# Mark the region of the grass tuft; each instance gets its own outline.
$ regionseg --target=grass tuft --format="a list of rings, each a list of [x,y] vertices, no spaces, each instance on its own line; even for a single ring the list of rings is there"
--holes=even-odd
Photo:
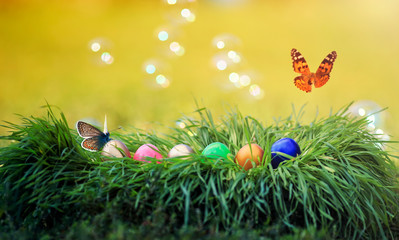
[[[383,142],[366,130],[367,118],[352,118],[346,114],[347,108],[342,109],[326,118],[315,120],[308,125],[301,124],[302,109],[285,119],[276,120],[274,124],[267,126],[250,116],[244,116],[235,108],[216,121],[209,110],[200,107],[196,112],[198,119],[184,115],[179,121],[184,123],[184,128],[174,127],[166,134],[150,133],[137,129],[111,133],[111,137],[123,141],[132,153],[144,143],[151,143],[158,147],[164,157],[175,144],[183,143],[192,147],[196,153],[186,158],[167,158],[158,165],[155,159],[150,163],[138,162],[128,158],[103,160],[100,154],[84,151],[80,146],[80,138],[74,129],[70,129],[64,115],[56,116],[51,107],[47,105],[47,116],[42,118],[21,116],[22,124],[5,123],[4,127],[10,131],[9,136],[2,136],[1,140],[9,140],[10,144],[0,149],[0,188],[1,192],[0,213],[0,238],[5,238],[11,233],[21,238],[44,237],[111,239],[120,238],[220,238],[224,239],[245,238],[252,239],[284,237],[290,239],[323,238],[393,238],[399,236],[398,224],[399,202],[397,171]],[[303,153],[274,170],[271,166],[270,148],[273,142],[284,137],[296,139]],[[243,145],[254,142],[266,150],[260,166],[246,171],[234,163],[234,156]],[[200,154],[205,147],[212,142],[223,142],[233,154],[226,159],[210,160]]]

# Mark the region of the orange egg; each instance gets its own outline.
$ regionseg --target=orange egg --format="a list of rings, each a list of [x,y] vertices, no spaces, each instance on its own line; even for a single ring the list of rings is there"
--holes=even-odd
[[[243,167],[244,167],[245,170],[249,170],[250,168],[255,167],[259,164],[263,157],[264,151],[259,145],[253,143],[253,144],[250,145],[248,144],[242,147],[238,152],[235,158],[236,163]],[[257,165],[253,166],[253,161]]]

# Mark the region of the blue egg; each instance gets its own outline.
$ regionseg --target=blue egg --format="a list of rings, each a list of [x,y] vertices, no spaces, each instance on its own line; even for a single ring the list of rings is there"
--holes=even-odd
[[[286,154],[295,157],[302,153],[301,152],[300,148],[296,141],[290,138],[284,138],[279,140],[274,143],[273,144],[271,148],[272,159],[271,163],[273,168],[277,168],[281,162],[282,162],[289,159],[291,159],[281,154],[278,153],[281,153]]]

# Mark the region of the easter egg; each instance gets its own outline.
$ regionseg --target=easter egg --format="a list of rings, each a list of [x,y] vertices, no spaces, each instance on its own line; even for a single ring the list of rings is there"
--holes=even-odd
[[[230,152],[227,146],[219,142],[215,142],[210,144],[202,151],[202,155],[206,156],[208,158],[214,159],[223,158],[227,159],[228,154],[230,154]]]
[[[244,146],[238,151],[236,156],[235,159],[236,163],[243,167],[244,167],[245,170],[249,170],[251,168],[255,167],[259,164],[263,157],[264,151],[259,145],[253,143],[253,144],[250,145],[248,144]]]
[[[290,156],[295,157],[300,154],[301,154],[301,151],[299,146],[296,142],[296,141],[290,138],[284,138],[279,140],[274,143],[273,144],[271,148],[272,159],[271,163],[273,168],[277,168],[281,162],[282,162],[289,159],[289,158],[281,154],[278,153],[281,153],[286,154]]]
[[[195,152],[193,150],[190,146],[183,144],[179,144],[175,146],[169,151],[168,156],[169,158],[185,156],[189,155]]]
[[[115,157],[120,158],[127,157],[131,158],[131,155],[128,149],[124,143],[118,140],[109,140],[104,146],[101,154],[104,156],[111,157]]]
[[[138,148],[133,157],[134,160],[148,162],[152,162],[145,159],[148,157],[159,159],[162,159],[162,155],[159,152],[157,147],[152,144],[144,144]],[[159,163],[161,162],[156,162]]]

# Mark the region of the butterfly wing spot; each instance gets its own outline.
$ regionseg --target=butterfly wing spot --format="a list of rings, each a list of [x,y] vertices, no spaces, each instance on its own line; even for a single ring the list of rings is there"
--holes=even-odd
[[[293,63],[293,67],[295,72],[303,74],[310,74],[310,71],[307,63],[303,55],[294,48],[291,51],[291,55]]]
[[[320,65],[316,73],[323,75],[324,74],[329,74],[331,72],[333,65],[333,63],[325,60],[323,60],[323,61]]]
[[[86,150],[94,152],[94,151],[98,151],[99,150],[99,146],[98,145],[93,138],[88,138],[84,140],[83,140],[81,144],[82,148],[86,149]]]
[[[329,75],[332,70],[334,61],[337,57],[337,53],[334,51],[333,51],[327,55],[323,60],[317,70],[315,76],[316,74],[315,81],[315,87],[318,88],[326,84],[330,77],[330,75]]]
[[[305,78],[304,80],[304,76],[299,76],[295,78],[294,81],[295,86],[301,90],[307,92],[311,92],[312,87],[311,84],[312,84],[310,78],[307,82]]]
[[[309,67],[308,66],[306,62],[299,60],[295,61],[294,61],[293,65],[294,71],[298,73],[305,74],[310,73]]]
[[[333,64],[337,57],[337,55],[335,51],[333,51],[325,57],[318,68],[316,72],[316,75],[322,76],[321,75],[329,74],[331,71],[333,67]]]
[[[321,78],[316,77],[314,85],[317,88],[319,88],[326,84],[326,83],[329,79],[330,78],[329,74],[325,75],[324,75],[320,77]]]
[[[89,151],[97,151],[101,150],[104,146],[109,140],[110,139],[107,139],[103,136],[94,136],[96,137],[88,138],[84,139],[81,144],[82,148],[83,148]]]

